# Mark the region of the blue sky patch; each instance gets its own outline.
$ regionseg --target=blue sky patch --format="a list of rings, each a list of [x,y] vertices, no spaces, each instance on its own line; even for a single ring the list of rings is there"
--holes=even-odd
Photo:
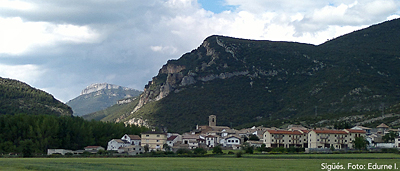
[[[220,13],[224,11],[231,10],[231,11],[236,9],[236,6],[229,5],[225,5],[225,4],[224,0],[198,0],[198,3],[201,4],[202,8],[206,10],[210,11],[214,13]]]

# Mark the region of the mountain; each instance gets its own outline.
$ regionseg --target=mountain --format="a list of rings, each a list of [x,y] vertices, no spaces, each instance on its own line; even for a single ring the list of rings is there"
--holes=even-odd
[[[135,108],[138,103],[139,99],[138,96],[130,98],[118,100],[117,103],[112,106],[102,110],[98,111],[82,116],[83,119],[88,120],[95,120],[107,122],[119,122],[121,118],[123,118],[131,114],[132,110]]]
[[[0,77],[0,115],[8,114],[12,115],[25,113],[23,114],[37,115],[44,114],[48,115],[65,116],[72,116],[72,111],[70,107],[61,102],[57,100],[51,95],[41,90],[32,87],[27,84],[17,80],[9,79]]]
[[[117,101],[123,99],[137,96],[143,92],[130,88],[120,86],[111,84],[103,83],[98,84],[93,84],[87,87],[83,90],[79,96],[65,103],[70,106],[74,112],[74,116],[81,116],[92,113],[97,111],[102,110],[113,105],[117,103]]]
[[[159,127],[166,127],[170,130],[181,132],[192,128],[197,124],[206,124],[208,115],[217,115],[219,125],[230,125],[238,127],[253,124],[276,125],[291,122],[312,125],[309,121],[318,122],[328,118],[332,121],[339,121],[341,117],[355,116],[366,119],[375,115],[374,113],[382,111],[400,103],[400,52],[398,48],[400,44],[400,18],[382,23],[338,37],[318,46],[292,42],[261,41],[241,39],[216,35],[208,37],[197,49],[185,54],[177,60],[171,60],[166,63],[145,87],[144,91],[141,95],[138,104],[132,112],[122,120],[133,125],[139,121],[144,121],[151,125]],[[397,121],[400,116],[391,119]]]

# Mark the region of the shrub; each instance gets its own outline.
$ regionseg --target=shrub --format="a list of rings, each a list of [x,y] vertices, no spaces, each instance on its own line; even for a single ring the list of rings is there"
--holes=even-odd
[[[222,149],[220,146],[216,146],[215,148],[214,146],[212,153],[215,154],[223,154]]]
[[[177,150],[176,153],[177,154],[192,154],[192,151],[188,149],[184,148],[181,148]]]
[[[239,150],[236,154],[237,159],[238,158],[242,157],[242,152],[240,151]]]
[[[206,154],[207,152],[205,149],[201,148],[197,148],[193,150],[194,154]]]

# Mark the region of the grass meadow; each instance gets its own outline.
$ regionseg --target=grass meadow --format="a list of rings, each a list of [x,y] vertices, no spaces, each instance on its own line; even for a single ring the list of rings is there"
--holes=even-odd
[[[59,171],[66,170],[97,170],[101,171],[118,170],[171,170],[180,170],[184,171],[193,170],[226,170],[230,171],[251,170],[270,170],[274,171],[287,170],[305,171],[316,170],[329,170],[321,165],[325,163],[329,165],[342,165],[347,170],[368,170],[368,164],[372,165],[376,164],[381,165],[391,165],[392,169],[387,170],[397,170],[393,165],[400,169],[400,155],[396,154],[382,153],[375,153],[373,154],[365,153],[363,154],[307,154],[267,155],[244,155],[240,158],[236,158],[235,155],[225,155],[214,157],[141,157],[119,158],[0,158],[0,170],[55,170]],[[354,168],[357,165],[364,165],[364,169]],[[352,167],[347,167],[350,162]],[[379,168],[373,170],[384,170]]]

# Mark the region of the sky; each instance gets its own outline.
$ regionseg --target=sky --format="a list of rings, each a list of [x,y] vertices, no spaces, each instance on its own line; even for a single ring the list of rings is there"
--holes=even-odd
[[[178,59],[184,54],[200,46],[204,39],[211,35],[219,35],[258,40],[289,41],[314,44],[318,45],[328,40],[369,26],[400,17],[400,0],[243,0],[50,0],[0,0],[0,77],[20,80],[34,87],[45,91],[51,94],[60,101],[66,102],[78,96],[85,87],[94,83],[108,83],[143,90],[145,85],[156,75],[161,67],[170,59]]]

